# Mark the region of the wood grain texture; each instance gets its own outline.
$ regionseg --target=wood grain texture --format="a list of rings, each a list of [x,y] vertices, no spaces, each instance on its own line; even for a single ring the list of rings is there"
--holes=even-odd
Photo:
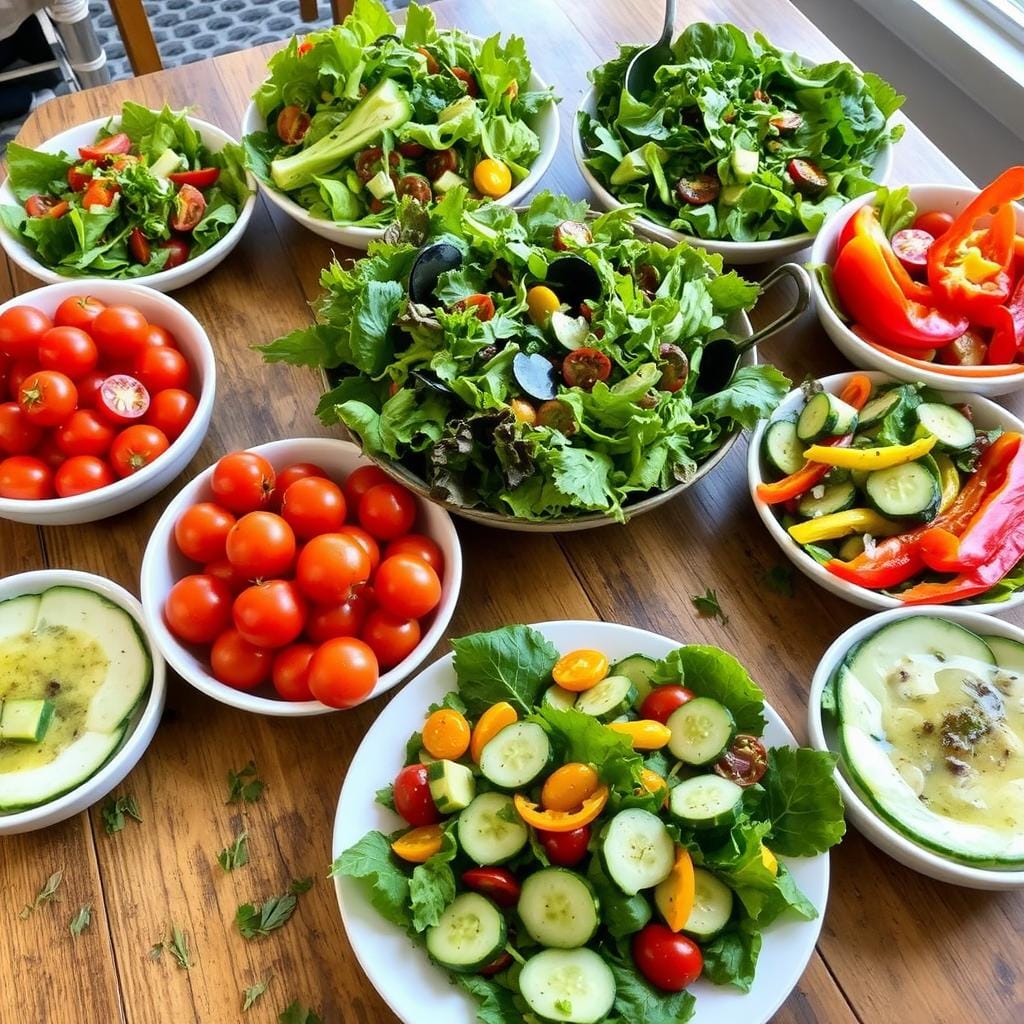
[[[318,1009],[327,1024],[395,1021],[359,970],[341,926],[327,868],[337,790],[361,737],[388,701],[387,696],[346,714],[293,722],[258,718],[217,705],[172,676],[165,719],[148,754],[118,791],[136,795],[145,821],[108,838],[97,809],[53,829],[0,843],[0,891],[11,894],[0,936],[0,1020],[7,1021],[8,995],[26,967],[42,974],[17,1002],[19,1020],[120,1021],[137,1024],[240,1022],[242,989],[270,975],[270,989],[243,1020],[271,1024],[294,997]],[[467,575],[450,636],[514,621],[599,617],[724,646],[743,660],[801,739],[813,666],[832,638],[863,615],[797,575],[792,598],[764,586],[763,573],[784,561],[750,506],[741,440],[717,471],[674,502],[628,525],[562,537],[507,535],[460,523]],[[1004,1024],[1024,1019],[1024,990],[1018,973],[1024,952],[1024,897],[983,895],[939,885],[907,871],[852,832],[833,856],[832,891],[818,952],[775,1020],[789,1024],[904,1024],[981,1021]],[[4,575],[48,564],[98,571],[137,591],[138,566],[149,531],[174,489],[225,451],[279,437],[325,434],[312,413],[319,378],[308,370],[265,366],[251,348],[309,320],[320,270],[330,257],[354,255],[306,232],[260,200],[246,237],[227,264],[177,295],[206,326],[219,358],[218,403],[206,443],[179,482],[141,508],[100,525],[40,531],[0,521],[0,570]],[[586,70],[615,53],[617,43],[653,39],[662,16],[657,0],[518,0],[445,0],[435,6],[439,20],[485,36],[499,29],[524,35],[536,66],[561,96],[562,143],[543,185],[578,197],[587,194],[569,145],[576,105],[588,86]],[[30,145],[68,126],[116,110],[123,100],[196,106],[199,115],[237,134],[243,111],[274,47],[264,47],[63,98],[35,111],[19,140]],[[787,0],[701,0],[684,5],[680,19],[729,19],[817,60],[839,53]],[[762,353],[795,377],[838,371],[846,367],[809,314]],[[267,938],[246,943],[232,923],[237,905],[283,892],[294,876],[315,878],[290,923]],[[911,125],[896,152],[894,180],[964,181],[964,176]],[[268,788],[255,805],[226,805],[226,773],[252,758]],[[196,960],[189,972],[147,954],[172,922],[185,929]],[[15,915],[52,870],[65,866],[64,899],[20,923]],[[242,827],[249,831],[251,864],[226,875],[214,858]],[[730,619],[724,624],[697,617],[689,598],[714,586]],[[82,902],[94,903],[93,926],[72,947],[66,924]],[[35,287],[33,280],[8,267],[0,276],[0,298]],[[755,310],[755,323],[768,322],[786,296],[772,293]],[[65,970],[72,958],[89,969]]]

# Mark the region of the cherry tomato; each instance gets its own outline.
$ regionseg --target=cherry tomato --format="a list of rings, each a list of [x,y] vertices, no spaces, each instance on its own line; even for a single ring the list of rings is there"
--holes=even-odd
[[[353,525],[344,525],[336,532],[351,536],[364,548],[370,560],[371,574],[376,571],[381,559],[380,548],[375,539],[361,527]]]
[[[97,314],[92,322],[90,332],[102,355],[113,360],[125,361],[132,360],[136,354],[146,343],[149,325],[144,315],[132,306],[107,306]]]
[[[901,230],[895,233],[890,241],[893,251],[906,270],[912,275],[920,277],[926,272],[928,260],[928,253],[935,240],[934,236],[920,228],[910,228]]]
[[[745,734],[737,734],[726,753],[713,765],[713,772],[744,787],[758,783],[764,775],[768,766],[767,752],[762,742],[756,737]]]
[[[394,667],[404,660],[414,650],[421,640],[421,629],[417,618],[400,619],[380,609],[369,612],[359,633],[360,637],[374,652],[381,667],[386,669]]]
[[[55,312],[53,320],[55,325],[75,327],[88,331],[96,317],[106,306],[99,299],[86,295],[68,297],[59,304]]]
[[[83,330],[75,327],[55,326],[45,333],[40,340],[38,350],[38,360],[41,368],[62,372],[75,382],[96,368],[98,360],[98,350],[90,335]]]
[[[275,690],[282,699],[292,701],[306,701],[314,699],[308,684],[310,662],[317,648],[314,644],[298,643],[286,647],[278,652],[273,662],[271,677]]]
[[[29,197],[25,202],[25,210],[29,217],[36,218],[44,217],[57,219],[66,214],[70,206],[67,202],[50,195],[37,194]]]
[[[305,40],[298,45],[296,52],[299,57],[302,57],[313,49],[313,44],[309,40]]]
[[[39,459],[25,455],[13,455],[0,462],[0,497],[21,500],[43,500],[54,497],[53,473],[50,467]]]
[[[208,188],[215,184],[219,178],[220,169],[216,167],[207,167],[191,170],[167,174],[168,180],[179,185],[188,184],[200,189]]]
[[[206,210],[206,200],[202,193],[192,185],[184,184],[179,189],[174,198],[172,213],[170,219],[170,225],[173,230],[180,232],[190,232],[201,222]]]
[[[430,75],[438,74],[440,70],[440,65],[434,56],[424,47],[418,47],[417,50],[426,60],[427,73]]]
[[[177,348],[177,344],[173,335],[164,327],[151,323],[148,327],[145,338],[144,347],[166,347]]]
[[[94,177],[87,186],[82,196],[82,205],[85,210],[93,212],[95,208],[108,208],[112,206],[116,197],[121,190],[120,185],[112,179]]]
[[[214,576],[226,584],[235,596],[246,588],[252,581],[244,576],[233,566],[227,558],[223,557],[206,563],[203,569],[203,574]]]
[[[256,453],[245,451],[238,451],[224,456],[216,463],[211,480],[211,487],[219,503],[234,513],[243,513],[264,508],[269,504],[275,488],[276,480],[274,469],[266,459]]]
[[[310,463],[297,463],[280,470],[276,475],[276,495],[282,496],[293,483],[300,479],[311,477],[328,478],[327,472],[318,465]]]
[[[114,155],[127,154],[131,148],[131,139],[125,132],[119,132],[97,141],[90,145],[79,147],[80,158],[84,161],[93,161],[97,163],[105,162],[106,158]]]
[[[76,193],[83,192],[93,177],[93,172],[85,169],[81,166],[77,165],[72,165],[67,172],[67,180],[69,188]]]
[[[128,248],[131,255],[136,262],[145,265],[149,263],[151,256],[151,246],[149,241],[140,228],[136,226],[131,229],[128,240]]]
[[[511,171],[506,163],[492,158],[485,158],[477,163],[473,171],[473,182],[478,191],[485,196],[493,198],[500,198],[504,196],[510,191],[512,184]]]
[[[366,586],[356,586],[353,590],[353,594],[343,602],[333,605],[314,605],[310,610],[306,625],[306,632],[310,639],[318,643],[322,643],[333,638],[347,636],[353,637],[360,636],[364,629],[364,625],[375,604],[372,589]],[[361,637],[373,650],[373,646],[366,636]]]
[[[914,229],[926,232],[936,239],[946,233],[954,220],[954,215],[941,211],[928,211],[918,215],[912,225]]]
[[[308,477],[296,481],[287,488],[282,499],[281,514],[292,527],[297,537],[307,540],[321,534],[334,532],[340,529],[344,523],[346,512],[345,500],[341,489],[330,480],[320,477]]]
[[[351,473],[343,483],[343,489],[348,509],[353,510],[358,509],[361,496],[374,486],[391,482],[390,477],[375,465],[362,466]]]
[[[479,969],[477,973],[483,976],[488,977],[501,973],[509,967],[513,962],[512,956],[507,952],[502,952],[497,958],[485,967]]]
[[[18,395],[18,402],[32,422],[39,426],[47,427],[60,425],[71,415],[77,404],[77,390],[72,380],[64,374],[54,370],[43,370],[30,375],[21,384]]]
[[[537,830],[537,837],[551,863],[561,867],[572,867],[580,863],[586,855],[591,836],[591,830],[589,824],[566,832],[552,832]]]
[[[563,360],[562,374],[567,386],[571,387],[576,386],[586,391],[590,391],[598,381],[606,381],[611,374],[611,361],[605,354],[594,348],[581,347],[569,352]]]
[[[426,204],[431,202],[433,195],[430,183],[426,178],[418,174],[408,174],[401,177],[396,186],[396,191],[399,196],[409,196],[418,202]]]
[[[719,196],[721,189],[721,183],[716,174],[699,174],[694,176],[681,178],[676,182],[675,189],[677,196],[682,203],[695,206],[704,205],[715,201]]]
[[[783,110],[769,118],[769,124],[777,130],[780,135],[792,134],[798,130],[803,126],[804,119],[798,112],[790,110]]]
[[[165,602],[164,613],[168,627],[178,638],[188,643],[211,643],[230,625],[233,596],[230,589],[222,580],[203,574],[193,574],[178,580],[171,589]]]
[[[67,420],[56,429],[55,436],[56,444],[61,453],[67,456],[104,456],[109,450],[115,438],[115,428],[92,409],[76,409]]]
[[[685,385],[689,372],[689,362],[687,356],[679,346],[669,343],[664,343],[659,346],[659,367],[661,371],[661,377],[657,385],[657,389],[673,393],[678,391]]]
[[[158,429],[149,425],[139,424],[124,428],[113,441],[110,451],[110,460],[115,470],[120,476],[125,477],[135,473],[149,465],[167,451],[169,444],[167,437]]]
[[[409,532],[415,521],[417,513],[416,499],[407,489],[396,483],[390,482],[371,487],[360,499],[358,506],[358,516],[360,524],[365,530],[378,540],[393,540]]]
[[[309,129],[311,122],[311,116],[300,107],[293,105],[287,105],[281,109],[276,120],[276,131],[279,138],[285,145],[297,145],[305,136]]]
[[[431,797],[426,765],[414,764],[405,767],[398,773],[393,786],[395,807],[398,814],[414,827],[433,824],[439,821],[441,817]]]
[[[829,183],[827,175],[821,168],[811,161],[800,158],[794,158],[787,164],[787,171],[798,192],[810,195],[820,192],[827,187]]]
[[[42,437],[42,428],[33,423],[21,407],[15,401],[0,403],[0,450],[10,455],[23,455],[35,450]]]
[[[198,403],[192,394],[181,388],[166,388],[153,395],[145,421],[159,429],[173,442],[180,436],[194,415]]]
[[[455,302],[452,307],[455,310],[460,311],[472,308],[478,320],[486,322],[492,319],[495,313],[495,307],[492,299],[488,294],[479,293],[467,296]]]
[[[423,726],[422,737],[424,747],[431,756],[438,759],[448,759],[455,760],[463,756],[469,748],[471,737],[471,728],[464,715],[455,709],[442,707],[430,713]]]
[[[456,172],[458,165],[458,158],[453,148],[433,152],[425,161],[425,168],[427,175],[432,182],[436,182],[447,171]]]
[[[99,396],[102,386],[108,375],[104,371],[94,370],[84,376],[76,382],[78,393],[78,408],[98,409],[99,401]]]
[[[56,493],[60,497],[68,497],[98,489],[114,483],[116,478],[108,463],[97,457],[89,455],[74,455],[62,463],[56,470],[54,481]]]
[[[607,676],[609,668],[608,658],[601,652],[588,649],[579,649],[563,655],[556,663],[552,671],[552,677],[555,683],[572,692],[582,692],[590,689]]]
[[[138,380],[142,382],[151,394],[170,388],[183,389],[188,385],[190,373],[188,364],[184,356],[176,349],[166,346],[146,346],[137,355],[134,362],[134,374]]]
[[[382,561],[374,577],[374,588],[377,599],[383,609],[400,618],[422,618],[436,607],[441,598],[441,584],[436,572],[426,562],[408,554],[398,554]]]
[[[672,713],[679,707],[693,699],[695,695],[690,689],[677,685],[661,685],[652,689],[643,702],[640,709],[641,718],[645,720],[652,720],[665,724]]]
[[[25,305],[18,305],[7,308],[0,316],[0,352],[15,359],[30,358],[34,361],[37,357],[38,345],[43,335],[53,327],[53,323],[47,315],[34,307]]]
[[[31,453],[34,457],[45,463],[48,467],[55,471],[69,458],[59,447],[55,431],[46,431],[41,440]]]
[[[559,431],[567,437],[573,436],[578,429],[574,410],[569,403],[560,399],[554,399],[543,402],[535,411],[534,423],[539,426],[546,427]]]
[[[173,237],[157,243],[157,248],[169,250],[169,254],[164,263],[164,269],[169,270],[184,264],[190,256],[190,245],[185,239]]]
[[[428,536],[420,534],[407,534],[387,544],[385,551],[385,557],[390,557],[397,554],[410,554],[422,560],[432,567],[439,577],[443,577],[444,567],[444,557],[439,545]]]
[[[99,388],[96,406],[98,412],[110,422],[119,425],[130,425],[139,421],[148,411],[150,404],[150,394],[142,383],[135,378],[126,374],[116,374],[105,378]]]
[[[514,907],[518,902],[521,891],[519,883],[509,871],[500,867],[475,867],[464,871],[461,877],[464,885],[469,889],[484,895],[500,907],[507,909]]]
[[[230,628],[218,635],[211,648],[210,655],[212,673],[217,680],[236,689],[248,691],[258,686],[268,678],[272,670],[273,654],[272,650],[259,648],[245,641],[236,629]]]
[[[254,511],[243,515],[228,531],[225,544],[227,558],[236,569],[248,578],[267,578],[284,576],[291,569],[295,559],[296,545],[294,533],[286,521],[274,513],[263,511]]]
[[[370,574],[370,560],[365,550],[356,539],[349,535],[338,533],[329,533],[313,537],[303,548],[296,565],[296,580],[301,591],[309,599],[320,604],[341,604],[350,597],[352,588],[355,584],[366,582]]]
[[[703,958],[699,947],[687,937],[676,933],[661,923],[651,922],[635,935],[632,942],[633,958],[640,973],[654,986],[662,991],[679,992],[691,985],[700,976],[703,966]]]
[[[30,359],[18,359],[7,369],[7,376],[8,392],[12,400],[17,401],[22,385],[27,378],[38,369],[35,358]]]
[[[479,94],[479,87],[474,75],[470,71],[458,66],[452,66],[450,70],[453,76],[460,80],[465,86],[467,94],[471,97],[476,98]]]
[[[578,809],[598,788],[600,781],[597,771],[590,765],[577,762],[570,762],[558,768],[544,782],[541,793],[541,802],[545,810],[566,812]]]
[[[278,648],[291,644],[302,633],[306,618],[306,605],[294,584],[289,581],[278,579],[258,583],[245,589],[235,598],[232,614],[235,627],[245,640],[259,647]]]
[[[555,227],[553,237],[553,248],[557,251],[564,251],[589,245],[593,240],[592,232],[586,224],[576,221],[563,221]]]
[[[227,537],[236,520],[232,514],[214,502],[200,502],[187,508],[177,520],[174,527],[174,535],[178,548],[187,558],[200,563],[212,562],[225,558]]]
[[[311,661],[309,671],[309,686],[315,698],[330,707],[347,708],[359,703],[373,690],[378,678],[378,665],[372,650],[360,640],[349,636],[328,640],[318,648]]]
[[[364,182],[368,182],[382,169],[383,151],[380,147],[375,146],[362,151],[357,156],[354,162],[355,173]],[[389,166],[394,169],[399,163],[399,155],[392,151],[389,155]]]
[[[418,159],[424,156],[427,151],[425,146],[419,143],[411,141],[408,141],[398,144],[397,148],[400,155],[408,159]]]

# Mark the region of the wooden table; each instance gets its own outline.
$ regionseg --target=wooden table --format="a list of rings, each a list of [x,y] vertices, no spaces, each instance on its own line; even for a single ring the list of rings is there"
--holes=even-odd
[[[317,1009],[327,1023],[394,1021],[355,963],[339,918],[332,883],[325,878],[337,795],[349,759],[388,697],[344,714],[301,720],[260,718],[222,707],[172,677],[165,719],[147,755],[119,791],[136,795],[144,821],[108,838],[97,808],[55,828],[0,841],[0,1021],[228,1023],[241,1020],[241,990],[270,975],[269,991],[243,1019],[264,1024],[295,998]],[[729,649],[741,658],[798,735],[805,737],[805,700],[813,668],[829,642],[863,614],[797,576],[792,598],[760,585],[762,573],[784,560],[750,507],[742,443],[712,476],[668,505],[628,525],[557,537],[506,535],[459,523],[466,561],[465,581],[451,636],[515,621],[599,617]],[[901,867],[851,831],[832,857],[832,890],[818,949],[799,985],[775,1019],[784,1022],[946,1024],[1024,1021],[1024,896],[986,894],[940,885]],[[218,403],[209,435],[189,474],[197,472],[226,451],[286,436],[324,433],[312,413],[319,383],[313,373],[265,364],[250,348],[305,322],[330,245],[293,225],[260,200],[245,240],[223,267],[176,295],[205,323],[220,360]],[[563,142],[543,185],[578,196],[586,193],[568,146],[573,112],[586,84],[586,70],[615,54],[615,42],[654,38],[662,16],[656,0],[516,0],[442,0],[438,19],[484,35],[499,28],[524,34],[536,65],[560,93]],[[31,145],[70,125],[119,109],[122,100],[197,106],[199,114],[235,133],[270,48],[239,53],[58,99],[33,113],[19,140]],[[5,574],[46,566],[73,567],[109,576],[135,592],[145,539],[173,490],[129,514],[101,524],[40,530],[0,521],[0,570]],[[684,5],[685,18],[733,21],[815,59],[833,58],[838,52],[787,0],[703,0]],[[317,879],[288,925],[261,941],[243,942],[232,922],[237,904],[283,892],[291,878],[310,875]],[[811,313],[766,352],[795,379],[845,368]],[[912,125],[896,150],[895,181],[965,181],[965,177]],[[226,773],[253,758],[268,786],[262,801],[252,805],[226,805]],[[148,954],[172,921],[187,932],[196,963],[188,972]],[[244,826],[250,834],[251,864],[231,874],[220,871],[214,856]],[[59,866],[66,872],[60,898],[22,922],[17,911]],[[715,586],[729,618],[726,625],[696,617],[688,596]],[[6,262],[0,277],[2,297],[30,290],[36,283]],[[76,942],[67,923],[84,902],[94,905],[93,924]],[[756,318],[764,323],[773,310],[766,301]]]

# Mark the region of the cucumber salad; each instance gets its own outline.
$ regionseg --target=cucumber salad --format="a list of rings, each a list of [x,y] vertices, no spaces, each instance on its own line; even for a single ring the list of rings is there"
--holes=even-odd
[[[425,711],[423,726],[407,743],[405,766],[376,799],[404,819],[396,832],[370,831],[335,860],[332,873],[354,878],[379,913],[404,931],[479,1004],[478,1019],[493,1024],[547,1021],[579,1023],[689,1020],[696,1000],[687,990],[697,979],[750,991],[766,927],[783,915],[813,919],[819,912],[797,887],[784,858],[818,856],[840,840],[844,832],[843,809],[833,774],[835,755],[803,748],[764,746],[764,695],[735,658],[714,646],[684,645],[658,661],[637,653],[614,664],[599,650],[558,651],[541,633],[525,625],[453,639],[456,689]]]

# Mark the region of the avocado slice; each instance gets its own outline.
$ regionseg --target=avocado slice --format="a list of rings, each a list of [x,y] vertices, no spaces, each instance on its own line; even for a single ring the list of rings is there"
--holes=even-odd
[[[732,152],[731,157],[732,170],[738,182],[743,183],[749,182],[758,169],[759,163],[759,155],[757,151],[737,146]]]
[[[11,699],[4,702],[0,711],[0,740],[39,743],[43,738],[52,720],[55,705],[47,699]]]

